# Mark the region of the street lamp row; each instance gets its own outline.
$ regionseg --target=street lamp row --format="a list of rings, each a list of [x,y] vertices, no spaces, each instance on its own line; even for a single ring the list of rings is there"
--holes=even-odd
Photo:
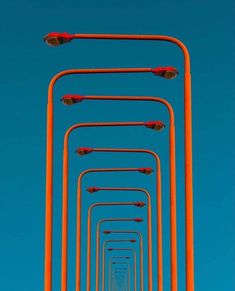
[[[194,291],[194,262],[193,239],[193,200],[192,177],[192,152],[191,89],[190,64],[190,59],[188,51],[186,47],[182,42],[175,38],[167,36],[153,35],[123,35],[101,34],[79,34],[57,33],[50,33],[43,40],[52,46],[57,46],[71,41],[74,39],[94,39],[135,40],[166,41],[175,44],[182,50],[184,57],[184,84],[185,92],[184,96],[185,106],[185,185],[185,204],[186,262],[186,291]],[[171,67],[166,68],[148,69],[139,68],[135,69],[92,69],[70,70],[64,71],[56,75],[50,82],[48,94],[47,121],[47,146],[46,187],[46,207],[45,230],[45,291],[51,291],[52,273],[52,208],[53,202],[52,198],[53,180],[53,89],[57,80],[66,75],[75,74],[112,73],[130,73],[151,72],[161,77],[169,79],[173,78],[178,74],[177,70]],[[173,111],[171,108],[170,113],[170,186],[171,190],[170,201],[171,211],[170,215],[171,231],[171,291],[177,291],[177,260],[176,227],[176,202],[175,183],[176,179],[175,174],[175,147],[174,124],[174,119],[172,120]],[[62,258],[62,290],[67,291],[67,262],[65,256],[67,256],[67,210],[68,202],[67,183],[66,176],[68,173],[67,162],[68,155],[65,147],[63,175],[64,175],[63,196],[63,211],[63,232],[62,241],[63,245]],[[64,96],[62,99],[65,104],[73,104],[89,98],[97,100],[102,97],[102,100],[117,100],[112,96],[83,96],[78,97],[69,95],[71,96]],[[158,278],[158,290],[162,291],[162,278]],[[148,127],[160,129],[157,127],[163,125],[154,123]],[[68,135],[74,129],[81,126],[76,126],[69,129]],[[132,98],[124,96],[123,100],[129,100]],[[141,97],[140,98],[146,99],[149,97]],[[89,124],[82,124],[85,126],[89,126]],[[165,102],[166,107],[169,104]]]

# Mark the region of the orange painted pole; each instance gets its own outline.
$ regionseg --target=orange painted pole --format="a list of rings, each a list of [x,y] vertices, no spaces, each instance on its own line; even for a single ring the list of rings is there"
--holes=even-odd
[[[67,130],[64,137],[63,158],[63,182],[62,205],[62,265],[63,273],[62,271],[63,277],[63,289],[67,286],[67,248],[68,224],[68,150],[69,136],[75,129],[87,127],[117,127],[121,126],[125,127],[132,126],[145,126],[143,127],[149,126],[150,122],[104,122],[102,123],[79,123],[72,126]],[[76,291],[80,291],[80,265],[77,265],[78,271],[78,276],[76,279]],[[164,124],[159,121],[151,122],[156,124],[156,126],[163,128]],[[77,232],[78,231],[77,235],[80,236],[80,223],[77,227]],[[80,258],[80,247],[78,253]],[[77,241],[80,241],[79,237]],[[61,290],[64,291],[66,290]]]
[[[114,203],[96,203],[91,205],[88,210],[87,227],[87,290],[90,290],[90,286],[91,276],[90,277],[91,271],[91,255],[90,251],[91,245],[91,213],[93,208],[99,206],[116,206],[120,205],[121,206],[130,205],[134,205],[138,207],[143,207],[145,204],[142,202],[121,202],[117,203],[118,202]],[[104,287],[101,289],[104,290]],[[101,275],[104,276],[104,275],[105,274]]]
[[[148,291],[152,291],[152,284],[153,280],[152,271],[152,259],[153,255],[152,250],[152,221],[151,216],[152,218],[152,213],[151,200],[149,192],[145,189],[140,188],[110,187],[95,187],[93,188],[88,188],[88,192],[89,190],[90,189],[93,193],[92,189],[95,189],[95,191],[122,191],[131,191],[142,192],[147,196],[148,202],[148,221],[147,225],[148,231],[148,278]],[[143,291],[143,267],[142,258],[140,262],[141,272],[141,290]],[[139,232],[134,232],[136,233],[141,236]],[[141,242],[141,238],[140,236],[140,240]],[[127,233],[129,232],[124,232]]]
[[[139,237],[140,245],[140,277],[140,289],[143,291],[144,291],[143,280],[143,238],[141,232],[137,231],[118,230],[117,230],[110,230],[103,232],[107,234],[109,233],[116,234],[135,234]],[[151,284],[147,285],[150,286],[151,286]],[[151,255],[152,257],[152,254]]]
[[[137,271],[136,262],[136,251],[134,249],[130,248],[110,248],[107,250],[112,251],[131,251],[133,255],[134,261],[134,291],[136,291],[137,280],[136,279],[136,269]],[[105,253],[105,249],[103,247],[103,249]],[[104,266],[105,264],[105,259],[104,261]]]
[[[82,202],[81,197],[81,182],[84,175],[89,173],[100,172],[138,172],[146,174],[150,174],[153,170],[150,168],[100,168],[98,169],[92,169],[86,170],[81,173],[80,174],[78,178],[77,195],[77,218],[76,239],[77,242],[76,247],[76,291],[80,291],[81,269],[81,263],[80,259],[81,255],[81,218],[82,220],[81,211]],[[88,279],[90,276],[90,263],[87,264],[87,288],[90,288],[90,284]],[[88,253],[87,258],[90,262],[90,258],[89,247],[88,249]],[[144,206],[143,204],[139,203],[135,204],[135,205],[140,207]],[[65,179],[68,179],[68,175],[65,175]]]
[[[173,43],[181,49],[184,59],[184,131],[185,171],[185,214],[186,254],[186,291],[194,291],[194,236],[193,231],[194,227],[193,222],[193,194],[192,151],[192,132],[191,91],[191,78],[190,57],[188,49],[182,41],[174,37],[163,35],[137,35],[115,34],[84,34],[52,33],[46,36],[44,40],[53,46],[69,42],[74,39],[95,39],[128,40],[155,41],[161,41]],[[171,291],[177,291],[177,274],[174,266],[172,266],[172,274]]]
[[[169,153],[170,157],[169,161],[170,191],[170,239],[171,261],[171,273],[176,275],[171,276],[177,278],[177,226],[176,207],[177,209],[176,200],[176,161],[175,138],[175,132],[174,111],[170,103],[164,99],[158,97],[144,96],[90,96],[70,95],[66,95],[61,99],[64,100],[68,99],[75,100],[70,104],[74,104],[80,101],[85,100],[126,101],[141,101],[156,102],[162,104],[167,108],[169,115]],[[158,239],[157,243],[158,255],[158,290],[163,291],[163,274],[162,251],[162,238],[161,199],[161,186],[158,182],[157,187],[157,213]],[[153,155],[157,162],[158,166],[160,165],[160,161],[158,156],[154,152],[148,151],[150,152],[146,152]],[[94,149],[87,149],[87,153],[92,152]],[[121,152],[121,150],[116,149],[116,152]],[[153,128],[151,124],[147,127]],[[159,170],[156,175],[160,175]],[[107,151],[103,148],[103,152]],[[126,150],[124,148],[123,152]]]
[[[55,75],[51,80],[49,84],[48,90],[47,113],[47,124],[46,147],[46,184],[45,207],[45,243],[44,266],[44,291],[52,291],[52,231],[53,203],[53,138],[54,118],[53,97],[54,89],[56,82],[60,79],[65,76],[77,74],[103,74],[110,73],[108,74],[119,73],[142,73],[155,72],[150,68],[116,68],[112,69],[75,69],[65,70]],[[67,245],[67,236],[62,235],[63,248],[62,249],[62,260],[61,283],[61,291],[67,291],[67,251],[66,253]],[[62,213],[62,217],[66,216],[67,212],[65,209]],[[65,225],[64,226],[63,232],[67,234],[67,229]],[[66,199],[65,197],[64,203],[66,203]]]
[[[137,223],[144,221],[140,218],[108,218],[106,219],[102,219],[98,221],[96,229],[96,291],[99,291],[99,285],[100,279],[99,281],[100,273],[100,254],[99,256],[100,248],[100,230],[101,224],[103,224],[105,222],[139,222]],[[88,190],[89,192],[89,187]]]
[[[157,223],[156,221],[157,229],[157,249],[158,257],[157,255],[158,265],[158,290],[162,290],[163,288],[163,262],[162,256],[163,252],[162,245],[162,201],[161,178],[161,164],[159,156],[154,152],[150,150],[144,149],[130,149],[122,148],[124,149],[116,148],[79,148],[77,151],[78,154],[86,154],[94,152],[119,153],[142,153],[149,154],[153,156],[155,160],[157,165],[156,178],[156,185],[157,193],[156,191],[157,209]],[[175,170],[174,172],[175,165],[171,163],[171,170],[172,171],[174,176]],[[98,191],[101,188],[97,187],[93,187],[93,191],[94,190]],[[172,182],[174,179],[173,177]]]

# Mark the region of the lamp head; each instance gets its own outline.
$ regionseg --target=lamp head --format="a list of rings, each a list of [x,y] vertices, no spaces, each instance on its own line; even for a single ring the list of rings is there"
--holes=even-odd
[[[69,105],[67,106],[73,105],[77,103],[78,103],[82,102],[85,98],[84,96],[78,95],[66,94],[68,95],[64,95],[61,99],[61,102],[65,105]]]
[[[102,232],[105,234],[110,234],[112,232],[108,230],[106,230]]]
[[[177,69],[173,67],[169,66],[165,67],[160,67],[152,69],[152,71],[155,75],[168,79],[174,79],[179,73]]]
[[[143,219],[141,218],[135,218],[134,221],[139,223],[143,222]]]
[[[165,128],[165,124],[163,122],[159,121],[149,121],[151,122],[146,122],[145,125],[146,127],[152,129],[156,131],[160,131]]]
[[[113,251],[113,248],[108,248],[108,251]]]
[[[145,167],[147,168],[139,168],[139,172],[147,175],[151,174],[153,171],[153,169],[149,167]]]
[[[66,33],[67,32],[63,33],[52,32],[43,37],[44,42],[45,42],[50,46],[57,46],[70,42],[73,38],[74,40],[74,35]]]
[[[91,153],[93,150],[92,148],[86,148],[80,147],[82,148],[78,148],[76,151],[77,154],[81,156]]]
[[[145,206],[146,204],[143,202],[136,202],[134,205],[141,208]]]
[[[137,241],[135,239],[131,239],[130,241],[131,243],[135,243]]]
[[[87,190],[90,194],[91,192],[91,194],[100,190],[98,187],[88,187]]]

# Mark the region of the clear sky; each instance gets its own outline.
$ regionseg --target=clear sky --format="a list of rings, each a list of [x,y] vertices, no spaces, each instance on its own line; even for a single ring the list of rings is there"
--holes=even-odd
[[[43,43],[42,36],[51,31],[79,33],[165,34],[179,37],[188,47],[192,57],[194,193],[195,227],[195,291],[232,291],[235,285],[235,232],[234,228],[235,192],[234,175],[235,149],[234,53],[235,49],[234,30],[234,1],[191,0],[168,1],[134,0],[40,1],[31,0],[15,1],[2,0],[0,13],[1,49],[1,76],[0,80],[1,100],[0,114],[1,120],[0,152],[1,156],[0,230],[0,289],[6,291],[43,291],[45,173],[45,143],[47,87],[52,76],[62,70],[72,68],[133,67],[176,66],[180,73],[179,77],[171,81],[156,77],[151,74],[70,76],[59,81],[55,90],[55,163],[54,198],[54,249],[53,264],[54,268],[53,291],[59,290],[60,280],[61,175],[63,135],[68,127],[77,122],[112,121],[138,121],[161,120],[166,123],[167,128],[159,133],[144,128],[88,129],[77,130],[70,138],[69,215],[69,290],[74,290],[75,224],[76,180],[82,170],[94,167],[132,167],[155,166],[153,159],[145,155],[109,154],[95,154],[85,157],[76,157],[74,151],[78,146],[148,148],[157,152],[162,160],[163,189],[164,290],[169,291],[169,184],[168,165],[168,114],[162,106],[150,103],[84,102],[73,107],[64,107],[58,99],[64,94],[71,93],[93,95],[146,95],[166,98],[174,106],[176,120],[178,241],[179,290],[185,290],[184,225],[183,119],[183,77],[182,54],[178,48],[168,43],[81,40],[56,48],[50,48]],[[90,203],[96,201],[136,201],[145,199],[141,193],[100,193],[91,197],[85,191],[85,187],[95,185],[99,186],[144,187],[152,194],[153,218],[156,210],[155,189],[155,176],[143,176],[136,173],[125,174],[91,174],[83,179],[83,213],[82,290],[85,290],[86,226],[87,208]],[[121,217],[146,216],[146,210],[117,208],[98,209],[93,212],[93,241],[96,222],[102,217]],[[145,224],[134,227],[143,232],[146,243],[146,217]],[[154,243],[154,275],[156,273],[156,248]],[[117,225],[107,223],[104,228],[118,229]],[[122,223],[118,228],[129,229],[134,226]],[[94,244],[92,244],[92,256],[94,261]],[[94,268],[92,268],[92,281],[94,281]],[[156,241],[156,232],[154,227],[154,242]]]

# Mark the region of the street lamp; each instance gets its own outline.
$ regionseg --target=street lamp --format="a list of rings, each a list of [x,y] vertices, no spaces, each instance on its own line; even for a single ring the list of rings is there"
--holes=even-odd
[[[129,257],[121,256],[117,256],[115,257],[111,257],[109,263],[109,290],[111,290],[111,278],[112,268],[112,264],[116,263],[117,262],[112,262],[113,259],[125,259],[129,260],[131,258]],[[122,262],[123,265],[127,265],[127,281],[128,291],[130,291],[130,263],[128,262]]]
[[[70,34],[67,36],[59,33],[52,35],[49,33],[44,39],[47,43],[54,44],[50,41],[50,37],[63,37],[63,43],[61,40],[60,44],[70,41],[73,39],[96,39],[129,40],[154,41],[160,41],[169,42],[174,44],[181,49],[184,59],[184,131],[185,171],[185,224],[186,244],[186,248],[185,252],[186,256],[186,291],[194,291],[194,260],[193,215],[193,194],[192,151],[192,127],[191,92],[191,87],[190,56],[187,48],[183,42],[174,37],[163,35],[137,35],[115,34]],[[172,270],[172,274],[171,291],[177,291],[177,269]]]
[[[104,241],[102,248],[102,291],[105,291],[105,287],[106,283],[105,279],[106,267],[105,254],[106,246],[108,243],[112,243],[112,242],[116,243],[120,243],[124,242],[128,243],[134,243],[137,241],[134,239],[111,239],[113,240],[108,240]],[[124,264],[127,262],[111,262],[114,264]],[[136,262],[135,260],[135,269],[136,267]],[[134,259],[136,260],[136,257]],[[135,253],[136,255],[136,252]],[[135,277],[136,279],[136,276]],[[135,284],[136,286],[136,283]]]
[[[63,175],[62,179],[63,183],[62,202],[62,260],[61,258],[62,272],[61,270],[63,284],[62,285],[62,291],[64,291],[64,289],[67,285],[67,245],[68,223],[68,149],[69,137],[72,132],[76,129],[90,127],[121,127],[136,126],[140,126],[147,127],[156,125],[156,126],[164,128],[166,126],[160,121],[153,121],[151,122],[113,122],[91,123],[81,123],[75,124],[69,128],[66,132],[64,136],[63,157]],[[138,169],[139,172],[142,169]],[[77,291],[81,291],[78,288]],[[50,290],[44,290],[47,291],[52,291]],[[78,198],[79,200],[80,194]],[[149,169],[144,169],[147,170]]]
[[[100,265],[100,254],[99,256],[100,248],[100,228],[102,223],[107,222],[135,222],[140,223],[144,220],[141,218],[109,218],[105,219],[102,219],[98,221],[96,229],[96,291],[99,291],[99,277],[100,273],[99,269]]]
[[[141,290],[144,291],[143,282],[143,238],[141,232],[137,231],[119,230],[107,230],[103,232],[105,233],[103,234],[135,234],[139,237],[140,245],[140,276],[141,282],[140,287],[141,285]],[[147,285],[150,286],[151,286],[151,289],[147,289],[150,290],[152,290],[152,286],[152,282]]]
[[[158,290],[164,289],[163,288],[163,265],[162,252],[163,254],[162,245],[162,214],[161,181],[161,164],[159,156],[154,152],[150,150],[145,149],[141,149],[111,148],[85,148],[81,147],[76,150],[76,152],[80,155],[84,155],[95,152],[101,153],[105,152],[106,153],[140,153],[149,154],[154,157],[157,166],[156,173],[156,186],[157,216],[156,222],[157,228],[157,257],[158,265],[157,263],[158,275]],[[93,191],[97,191],[101,189],[98,187],[92,187],[91,189],[90,187],[90,192]],[[175,228],[174,227],[174,223],[173,226],[171,223],[171,229]],[[171,212],[174,213],[173,209]],[[172,172],[175,173],[175,171]],[[173,196],[172,194],[171,197]],[[173,234],[173,229],[172,232]]]
[[[163,99],[158,97],[144,96],[87,96],[73,95],[69,94],[62,97],[61,101],[65,104],[67,103],[74,104],[80,102],[84,100],[116,101],[142,101],[155,102],[163,104],[167,108],[169,115],[169,153],[170,159],[169,159],[170,193],[170,241],[171,263],[171,273],[177,275],[177,224],[176,211],[177,207],[176,202],[176,164],[175,141],[175,132],[174,111],[170,103]],[[163,269],[162,264],[162,254],[160,254],[162,247],[162,238],[159,234],[158,239],[158,290],[163,291],[163,275],[161,270]],[[161,124],[153,123],[149,122],[148,127],[155,130],[163,129]],[[87,148],[84,152],[80,151],[79,154],[83,154],[87,153],[92,152],[92,149]],[[161,194],[159,194],[158,205],[160,205],[156,207],[161,207]],[[161,224],[160,212],[158,218],[158,225]],[[162,210],[157,208],[158,212]],[[172,276],[173,280],[174,282],[174,276]],[[154,155],[155,159],[158,158]]]
[[[54,139],[53,135],[54,125],[54,112],[53,97],[54,89],[56,82],[60,79],[65,76],[77,74],[85,74],[124,73],[155,73],[155,69],[149,68],[118,68],[114,69],[75,69],[65,70],[58,73],[52,78],[49,84],[48,90],[47,113],[47,124],[46,147],[46,186],[45,209],[45,248],[44,271],[44,291],[52,291],[52,227],[53,205],[53,145]],[[62,258],[62,267],[62,274],[61,279],[62,291],[67,291],[67,271],[65,270],[65,266],[67,269],[67,262],[63,255]],[[64,38],[58,40],[54,34],[54,42],[53,39],[51,43],[61,43],[66,42]]]
[[[146,190],[141,188],[137,188],[111,187],[89,187],[91,188],[87,188],[88,192],[93,193],[99,191],[131,191],[140,192],[144,193],[147,197],[148,201],[148,217],[147,222],[148,248],[148,278],[149,276],[148,285],[148,291],[152,291],[153,278],[152,273],[152,259],[153,255],[152,250],[152,221],[151,200],[149,192]],[[143,277],[141,281],[141,285],[142,291],[143,291]],[[142,256],[140,265],[141,269],[143,264],[142,261]],[[141,234],[138,232],[133,232],[136,233],[141,237]],[[141,273],[143,276],[143,269]],[[107,235],[110,232],[106,232]],[[124,233],[129,233],[128,231]]]
[[[81,260],[80,262],[81,252],[81,222],[82,218],[81,211],[82,201],[81,196],[82,198],[81,191],[81,183],[82,179],[85,175],[89,173],[108,172],[137,172],[145,174],[149,174],[153,171],[152,170],[151,168],[101,168],[97,169],[89,169],[82,172],[80,174],[78,178],[77,187],[77,222],[76,239],[77,243],[76,270],[76,291],[80,291],[80,278],[81,274],[80,272],[81,266],[80,267]],[[87,263],[87,290],[90,290],[90,282],[88,278],[90,278],[90,240],[88,237],[87,248],[88,246]],[[141,207],[142,207],[146,205],[141,202],[136,202],[136,206]],[[66,250],[66,255],[67,253],[67,245],[65,250],[64,248],[64,253]],[[88,230],[90,226],[88,220]],[[89,230],[88,235],[91,234]],[[93,209],[93,206],[90,208],[89,209]],[[62,223],[63,225],[63,221],[62,219]],[[67,206],[66,209],[64,210],[67,210]],[[67,219],[67,214],[66,217]],[[67,238],[67,233],[66,236]]]
[[[134,261],[134,291],[136,291],[136,284],[137,286],[136,282],[137,284],[136,279],[136,269],[137,271],[136,264],[136,253],[135,249],[129,248],[109,248],[108,251],[131,251],[133,255]]]

